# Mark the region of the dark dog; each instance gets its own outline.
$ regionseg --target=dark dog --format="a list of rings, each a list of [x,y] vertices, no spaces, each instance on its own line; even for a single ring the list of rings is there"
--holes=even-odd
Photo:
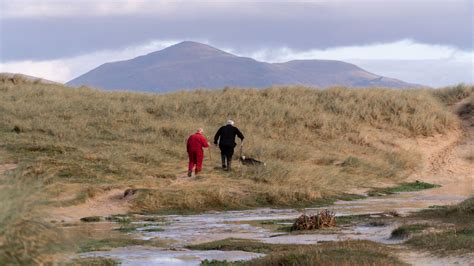
[[[241,156],[240,158],[240,162],[244,165],[250,165],[255,166],[264,165],[265,167],[266,163],[260,161],[252,158],[249,158],[245,156]]]

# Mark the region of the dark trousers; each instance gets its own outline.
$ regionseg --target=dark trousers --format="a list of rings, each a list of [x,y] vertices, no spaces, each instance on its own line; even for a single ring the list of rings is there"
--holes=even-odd
[[[219,145],[219,147],[221,151],[222,167],[224,168],[231,169],[232,158],[234,151],[234,146]]]

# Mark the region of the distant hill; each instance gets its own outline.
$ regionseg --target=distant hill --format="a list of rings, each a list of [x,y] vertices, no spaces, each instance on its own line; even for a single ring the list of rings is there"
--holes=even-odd
[[[210,88],[221,88],[226,86],[239,87],[255,87],[260,88],[275,85],[302,85],[318,87],[325,87],[338,85],[352,87],[363,87],[372,86],[398,88],[412,87],[417,86],[399,80],[380,76],[369,72],[355,65],[341,61],[329,60],[298,60],[281,63],[272,63],[260,62],[250,58],[237,56],[201,43],[186,41],[161,50],[129,60],[106,63],[66,83],[73,86],[86,85],[110,90],[119,89],[138,91],[146,91],[163,92],[181,89]]]

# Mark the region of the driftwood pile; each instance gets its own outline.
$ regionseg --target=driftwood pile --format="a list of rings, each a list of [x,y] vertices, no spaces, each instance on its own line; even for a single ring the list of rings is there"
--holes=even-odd
[[[336,218],[334,212],[326,209],[327,210],[322,211],[317,214],[310,216],[303,214],[298,218],[296,220],[291,228],[291,231],[302,230],[310,230],[336,226]]]

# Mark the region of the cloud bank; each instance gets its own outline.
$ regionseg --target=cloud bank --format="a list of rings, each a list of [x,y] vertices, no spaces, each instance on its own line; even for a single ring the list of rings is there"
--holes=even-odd
[[[0,25],[3,36],[0,49],[1,62],[24,60],[45,60],[76,56],[101,50],[117,50],[155,40],[171,39],[175,40],[198,39],[205,39],[220,47],[231,47],[235,49],[249,52],[264,48],[275,49],[286,47],[296,50],[327,49],[336,47],[363,46],[379,43],[391,43],[408,38],[418,43],[451,46],[466,51],[472,51],[473,9],[473,1],[467,0],[442,1],[410,0],[393,1],[380,0],[298,1],[202,1],[161,1],[141,0],[137,1],[111,0],[77,0],[73,1],[49,0],[1,0],[3,5],[0,12]]]

